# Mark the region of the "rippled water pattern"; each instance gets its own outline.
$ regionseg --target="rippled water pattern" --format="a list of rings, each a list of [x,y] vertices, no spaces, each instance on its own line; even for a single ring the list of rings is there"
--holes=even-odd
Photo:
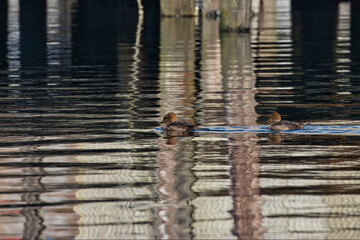
[[[360,4],[355,1],[338,1],[266,0],[252,20],[251,34],[228,34],[219,32],[219,19],[195,18],[159,18],[158,6],[150,1],[144,1],[144,15],[138,15],[137,1],[53,0],[18,1],[8,0],[0,3],[0,239],[74,239],[360,239],[360,233],[360,119],[359,97],[360,91]],[[202,129],[187,133],[169,133],[162,131],[161,119],[169,111],[175,112],[181,120],[196,122]],[[266,115],[277,110],[285,119],[312,123],[301,130],[278,132],[269,131],[266,125]]]
[[[360,135],[360,126],[348,126],[345,125],[341,126],[306,126],[302,129],[290,130],[284,130],[280,132],[282,133],[286,133],[303,134],[301,135],[307,134],[312,135],[316,134],[323,135],[331,135],[335,134],[344,135]],[[212,132],[223,133],[239,133],[243,132],[246,133],[250,132],[265,133],[274,133],[281,134],[279,132],[271,130],[266,126],[262,126],[258,127],[204,127],[197,130],[192,130],[188,133]],[[169,133],[162,127],[158,127],[154,129],[158,131],[165,135],[172,134],[177,134],[175,133]]]

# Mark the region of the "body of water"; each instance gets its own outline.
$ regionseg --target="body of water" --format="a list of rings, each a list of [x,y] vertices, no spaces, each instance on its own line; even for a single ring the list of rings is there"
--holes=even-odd
[[[6,239],[68,238],[87,239],[302,239],[337,239],[360,238],[360,111],[360,4],[354,1],[263,0],[262,10],[253,18],[251,34],[219,33],[219,19],[195,18],[160,18],[158,6],[150,1],[143,1],[145,12],[139,15],[136,2],[116,1],[39,0],[29,1],[0,1],[0,237]],[[160,122],[164,114],[174,111],[180,119],[198,123],[202,130],[179,136],[162,132]],[[279,112],[284,119],[311,122],[303,131],[270,132],[266,126],[266,116],[273,111]]]

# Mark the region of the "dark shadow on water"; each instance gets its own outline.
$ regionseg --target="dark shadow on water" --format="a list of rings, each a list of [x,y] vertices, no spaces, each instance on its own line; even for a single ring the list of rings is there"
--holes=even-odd
[[[7,56],[8,52],[7,47],[7,36],[8,30],[7,32],[8,10],[8,5],[7,1],[0,1],[0,71],[6,71],[8,67]]]

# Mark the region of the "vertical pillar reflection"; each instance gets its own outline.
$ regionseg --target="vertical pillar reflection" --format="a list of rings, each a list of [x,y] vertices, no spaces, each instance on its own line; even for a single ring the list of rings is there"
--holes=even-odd
[[[232,166],[230,176],[232,184],[231,189],[233,200],[234,233],[241,239],[257,239],[262,238],[263,230],[261,226],[262,221],[260,187],[258,174],[260,169],[259,160],[259,150],[257,144],[257,134],[248,133],[240,136],[233,136],[229,137],[229,158]],[[227,125],[232,126],[255,126],[257,117],[255,110],[257,104],[255,100],[255,79],[253,71],[250,41],[250,34],[224,34],[221,36],[222,44],[222,72],[225,91],[224,98],[227,103],[225,108]]]
[[[160,97],[161,115],[163,115],[169,111],[174,111],[179,115],[185,117],[193,117],[195,113],[194,109],[195,93],[195,84],[194,80],[195,76],[194,72],[195,66],[195,18],[168,18],[161,18],[160,27]]]
[[[8,3],[7,33],[8,31],[7,40],[8,44],[7,45],[7,62],[9,74],[9,79],[19,79],[19,74],[18,72],[20,68],[20,42],[19,9],[19,5],[18,0],[10,0]],[[5,0],[1,2],[6,2]]]
[[[174,168],[175,170],[176,162],[174,159],[174,153],[173,149],[166,146],[162,140],[157,141],[159,147],[161,148],[157,156],[158,168],[156,171],[156,175],[159,182],[156,187],[157,194],[159,195],[160,201],[164,206],[158,208],[156,214],[157,215],[156,219],[157,219],[155,232],[158,239],[169,239],[178,238],[175,233],[172,232],[172,226],[174,223],[173,219],[174,213],[174,208],[169,207],[166,205],[177,201],[178,197],[176,192],[173,188],[175,181],[175,177],[173,173]]]
[[[219,31],[219,20],[217,19],[202,17],[202,40],[201,63],[201,78],[200,85],[201,89],[199,103],[201,107],[201,113],[202,115],[200,123],[210,127],[212,125],[217,126],[221,126],[225,125],[224,108],[217,107],[223,103],[223,84],[221,72],[221,49]]]
[[[350,57],[350,37],[351,39],[350,30],[351,17],[350,12],[350,2],[339,2],[338,9],[338,16],[336,38],[336,43],[335,52],[333,58],[336,62],[335,68],[338,75],[334,80],[334,84],[336,93],[334,93],[338,96],[337,101],[339,102],[348,102],[347,95],[351,94],[351,90],[352,88],[350,79],[347,77],[347,73],[350,73],[351,60]]]
[[[160,23],[160,46],[159,83],[160,91],[159,95],[160,113],[161,116],[170,111],[174,111],[182,119],[191,120],[195,114],[195,110],[194,103],[196,99],[195,72],[195,18],[161,18]],[[193,158],[194,151],[194,143],[188,142],[185,144],[176,141],[176,138],[170,137],[167,142],[167,147],[163,140],[159,140],[160,151],[157,159],[159,166],[157,173],[159,181],[157,189],[160,201],[168,204],[158,210],[157,215],[160,220],[156,227],[157,236],[161,238],[165,237],[186,239],[190,238],[191,213],[192,209],[188,206],[188,200],[193,198],[193,194],[190,190],[190,186],[195,181],[191,169],[193,163],[186,161]],[[177,203],[177,208],[169,203]],[[173,175],[174,171],[180,175]],[[179,178],[182,176],[186,176],[186,178]]]
[[[47,3],[47,60],[49,76],[51,78],[56,78],[64,75],[68,71],[65,67],[71,65],[71,20],[72,6],[76,0],[69,0],[65,1],[59,0],[48,0]]]
[[[40,239],[42,232],[47,228],[43,225],[44,220],[40,213],[41,206],[37,206],[42,203],[41,202],[40,196],[39,192],[41,192],[45,189],[41,181],[41,177],[44,173],[42,167],[31,167],[27,170],[24,170],[27,175],[39,175],[39,177],[35,177],[31,176],[28,177],[24,177],[24,182],[23,187],[25,193],[22,194],[22,199],[27,205],[22,209],[21,214],[25,217],[23,233],[23,239]],[[34,158],[27,158],[24,162],[38,162],[42,159]]]
[[[20,0],[20,49],[21,69],[25,69],[35,67],[46,67],[46,0],[33,0],[35,1]],[[23,208],[22,213],[24,215],[25,219],[23,234],[23,239],[38,239],[41,235],[45,227],[43,223],[44,220],[40,213],[41,206],[40,192],[44,192],[44,187],[42,183],[42,175],[45,173],[42,167],[23,168],[24,174],[29,177],[24,177],[24,182],[23,184],[25,193],[22,195],[22,199],[26,204],[27,206]],[[29,157],[22,160],[27,163],[43,162],[41,157]],[[22,73],[22,79],[32,78],[32,73]]]
[[[71,66],[71,30],[73,6],[77,0],[46,0],[46,55],[47,67],[46,92],[53,103],[55,109],[62,91],[61,87],[65,79],[69,79],[72,73]],[[79,217],[73,209],[78,204],[66,204],[58,206],[47,206],[44,210],[44,220],[43,224],[46,226],[41,237],[46,239],[55,237],[64,239],[73,238],[78,234],[78,225]],[[50,193],[42,194],[41,199],[45,202],[52,202],[56,199],[61,199],[64,201],[72,201],[76,198],[76,194],[78,189],[74,188],[62,189],[49,194]],[[54,178],[47,178],[45,187],[56,185],[65,187],[76,182],[76,174],[62,174]],[[43,161],[46,162],[56,161],[70,164],[79,162],[76,155],[66,155],[64,156],[44,157]],[[64,144],[59,148],[66,149],[72,149],[76,148],[77,144]],[[52,169],[58,173],[63,173],[63,168]],[[61,99],[61,106],[70,106],[65,103],[65,99]],[[49,173],[48,169],[45,169],[45,177]],[[60,125],[53,123],[55,128]],[[58,228],[63,228],[63,231],[59,231]],[[57,222],[53,222],[55,218]]]
[[[260,185],[259,174],[260,170],[259,157],[259,146],[257,146],[257,138],[256,134],[244,134],[240,137],[231,138],[230,141],[229,158],[232,164],[231,173],[231,192],[233,199],[233,214],[235,226],[234,231],[235,235],[240,239],[262,239],[263,237],[264,230],[262,226],[262,198],[260,194]]]
[[[255,107],[257,104],[255,100],[255,78],[253,72],[250,43],[250,36],[247,34],[222,34],[222,72],[225,89],[225,100],[228,104],[226,106],[227,122],[229,126],[255,126],[257,115],[255,111]]]

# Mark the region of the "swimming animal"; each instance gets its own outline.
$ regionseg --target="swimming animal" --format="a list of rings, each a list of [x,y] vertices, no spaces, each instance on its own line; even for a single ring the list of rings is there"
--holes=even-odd
[[[299,129],[303,129],[304,127],[305,126],[311,124],[309,123],[302,123],[291,121],[281,120],[281,116],[279,113],[275,112],[274,112],[268,116],[268,121],[267,119],[269,126],[267,127],[271,130],[276,131],[292,130]]]
[[[161,122],[165,123],[165,128],[163,129],[167,131],[186,132],[184,131],[199,129],[197,126],[189,122],[181,121],[177,121],[177,117],[175,113],[171,112],[169,113],[168,113],[163,117],[163,121]]]

